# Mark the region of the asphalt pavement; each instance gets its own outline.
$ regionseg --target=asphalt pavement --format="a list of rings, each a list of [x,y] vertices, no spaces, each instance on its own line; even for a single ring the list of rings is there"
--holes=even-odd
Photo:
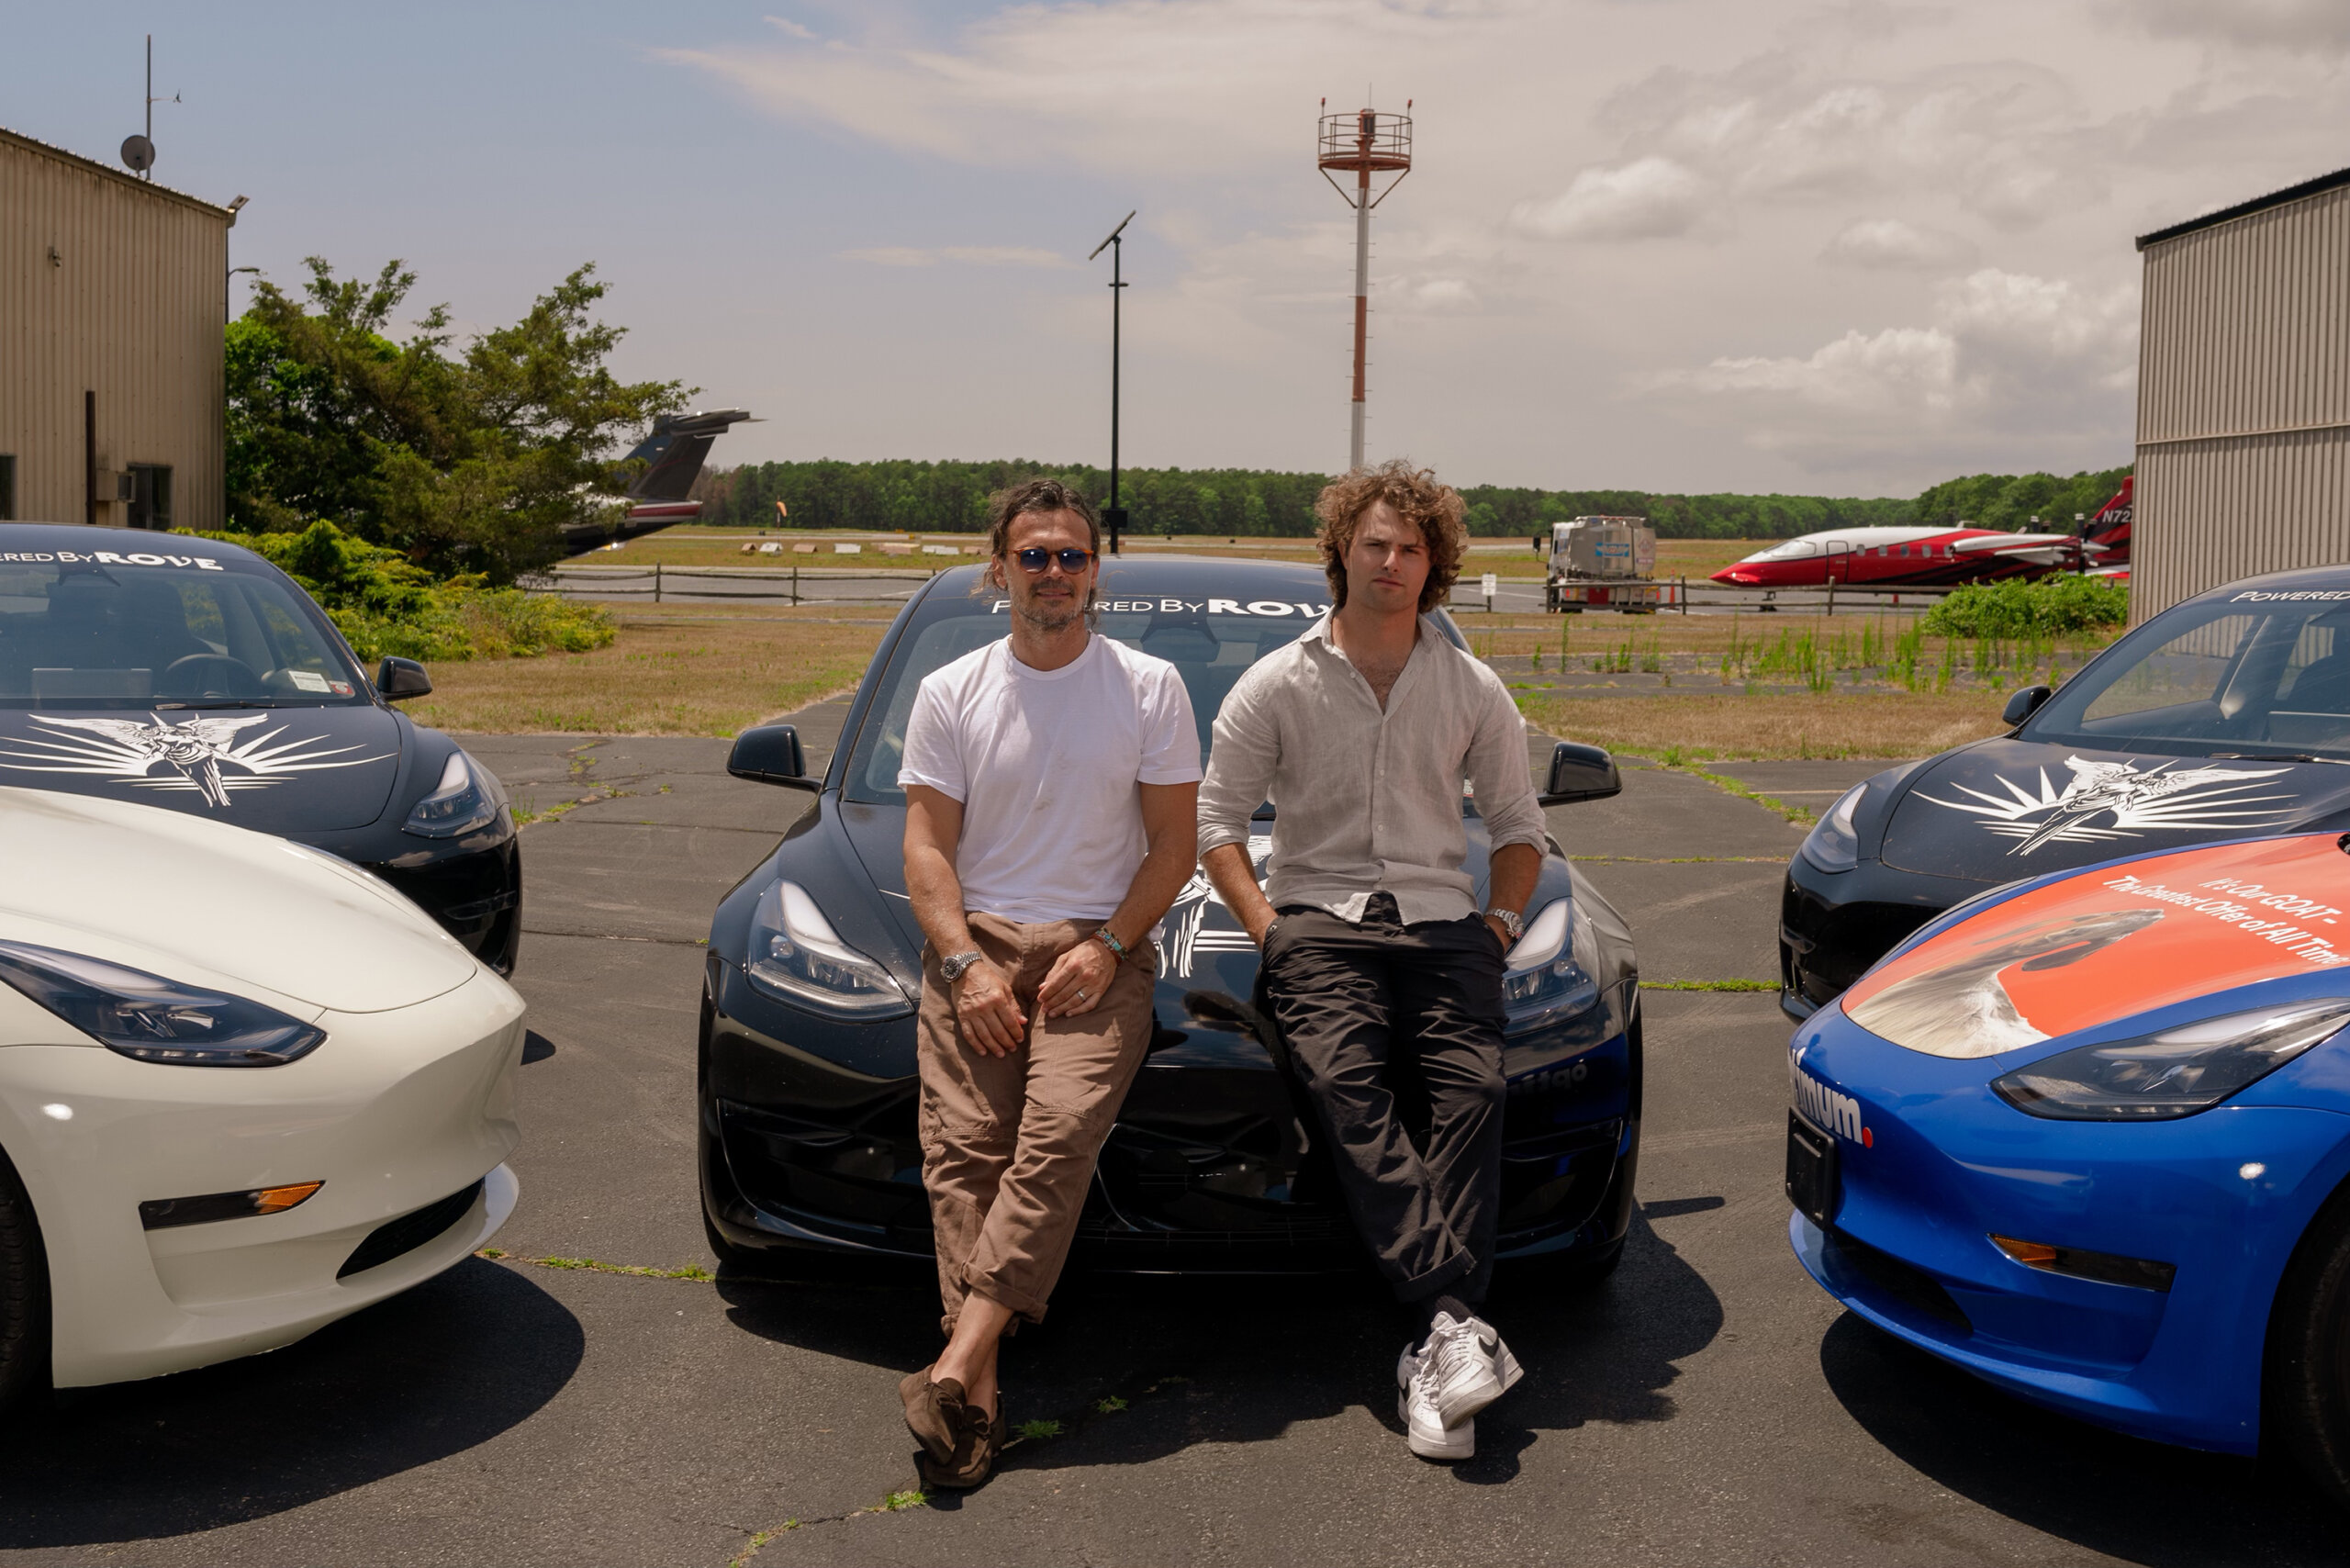
[[[1787,1029],[1767,992],[1646,991],[1649,1071],[1639,1215],[1620,1271],[1597,1288],[1505,1271],[1490,1313],[1530,1370],[1528,1382],[1479,1419],[1479,1458],[1454,1468],[1413,1460],[1393,1414],[1393,1312],[1367,1282],[1067,1278],[1047,1323],[1013,1340],[1004,1369],[1013,1420],[1060,1424],[1015,1448],[987,1489],[902,1506],[914,1478],[894,1383],[934,1348],[934,1285],[922,1270],[789,1285],[669,1277],[708,1269],[692,1171],[694,1017],[709,910],[806,806],[804,794],[727,779],[723,741],[470,737],[525,807],[526,940],[516,981],[533,1009],[522,1081],[521,1201],[498,1249],[279,1353],[146,1383],[71,1393],[0,1439],[0,1559],[56,1563],[1108,1563],[2258,1564],[2342,1562],[2350,1528],[2286,1467],[2184,1453],[2115,1438],[2021,1405],[1873,1332],[1820,1294],[1789,1254],[1780,1188]],[[1628,765],[1623,797],[1551,812],[1555,834],[1631,922],[1651,981],[1769,980],[1779,870],[1798,830],[1693,775]],[[1822,804],[1874,764],[1773,764],[1725,770],[1792,802]],[[830,749],[841,706],[802,715],[813,754]]]

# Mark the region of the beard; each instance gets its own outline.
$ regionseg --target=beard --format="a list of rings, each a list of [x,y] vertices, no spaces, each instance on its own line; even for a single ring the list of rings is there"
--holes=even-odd
[[[1013,613],[1022,623],[1041,633],[1056,634],[1065,631],[1077,622],[1083,613],[1082,606],[1075,595],[1058,599],[1039,599],[1032,595],[1014,603]]]

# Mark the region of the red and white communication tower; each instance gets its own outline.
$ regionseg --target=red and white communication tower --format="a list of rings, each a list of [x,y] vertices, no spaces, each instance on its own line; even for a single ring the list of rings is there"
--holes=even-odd
[[[1362,467],[1364,457],[1370,213],[1410,170],[1412,162],[1412,120],[1409,114],[1382,114],[1368,106],[1351,114],[1330,115],[1324,98],[1319,121],[1318,168],[1356,211],[1356,252],[1351,415],[1350,467]],[[1356,177],[1351,191],[1334,177],[1336,172],[1351,172]],[[1393,176],[1373,192],[1373,175]]]

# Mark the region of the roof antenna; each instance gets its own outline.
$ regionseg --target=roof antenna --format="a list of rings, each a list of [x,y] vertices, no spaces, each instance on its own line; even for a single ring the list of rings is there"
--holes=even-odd
[[[126,139],[119,151],[122,162],[143,179],[151,181],[151,170],[157,154],[151,139],[153,105],[159,102],[181,103],[181,96],[176,93],[166,100],[153,95],[152,66],[152,33],[146,35],[146,85],[144,101],[145,132]]]

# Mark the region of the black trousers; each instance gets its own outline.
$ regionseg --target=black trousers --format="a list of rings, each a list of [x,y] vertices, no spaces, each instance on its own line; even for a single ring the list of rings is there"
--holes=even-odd
[[[1419,1301],[1447,1289],[1474,1305],[1491,1284],[1497,1231],[1505,1085],[1501,1068],[1503,947],[1481,917],[1403,925],[1391,896],[1377,894],[1360,925],[1307,905],[1284,908],[1267,935],[1259,992],[1326,1138],[1350,1215],[1400,1301]],[[1413,1134],[1424,1109],[1425,1130],[1416,1143]]]

